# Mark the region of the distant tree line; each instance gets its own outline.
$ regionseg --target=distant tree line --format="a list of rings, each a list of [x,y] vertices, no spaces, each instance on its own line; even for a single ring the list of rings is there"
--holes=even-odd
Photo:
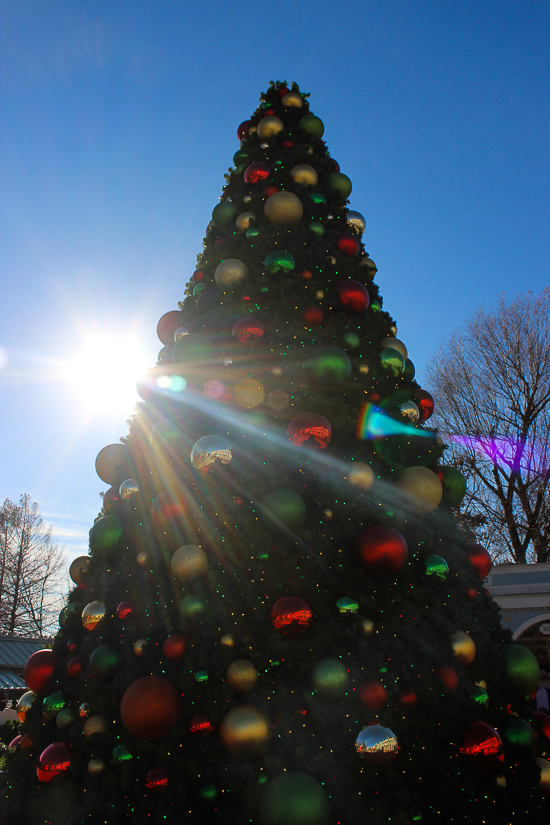
[[[7,498],[0,507],[0,634],[44,637],[54,632],[59,611],[62,605],[61,590],[65,577],[65,565],[62,551],[53,541],[51,529],[45,527],[38,506],[29,495],[23,494],[17,503]]]

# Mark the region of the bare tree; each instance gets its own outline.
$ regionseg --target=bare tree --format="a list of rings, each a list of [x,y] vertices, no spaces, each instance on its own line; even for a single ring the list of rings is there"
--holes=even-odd
[[[462,509],[465,519],[483,526],[483,540],[495,559],[500,561],[531,562],[549,562],[550,556],[550,287],[537,296],[529,293],[508,300],[502,295],[492,310],[478,309],[466,323],[464,329],[454,333],[428,365],[428,374],[436,399],[436,412],[433,419],[450,445],[449,462],[460,468],[468,480],[468,492]]]
[[[64,564],[62,552],[53,541],[50,528],[44,526],[37,504],[25,493],[16,504],[7,498],[0,508],[0,632],[8,635],[44,636],[53,631],[58,613],[61,607],[61,587],[63,582]]]

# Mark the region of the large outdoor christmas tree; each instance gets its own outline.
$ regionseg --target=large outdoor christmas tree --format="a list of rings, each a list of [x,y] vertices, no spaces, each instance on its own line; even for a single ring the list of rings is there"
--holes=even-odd
[[[366,825],[385,823],[535,823],[547,815],[550,763],[544,759],[550,719],[530,712],[528,698],[540,678],[535,658],[500,628],[498,608],[481,584],[491,565],[485,550],[462,537],[452,513],[464,494],[464,478],[445,464],[443,444],[425,424],[433,409],[433,398],[414,381],[414,367],[374,282],[376,267],[363,247],[364,218],[346,206],[352,185],[323,143],[324,127],[297,86],[272,83],[252,117],[237,128],[240,143],[179,311],[167,312],[157,326],[163,345],[157,366],[139,388],[143,401],[122,444],[105,447],[97,457],[97,474],[112,487],[104,495],[104,514],[90,530],[90,554],[72,564],[73,587],[52,650],[33,654],[24,671],[29,691],[21,700],[22,736],[12,748],[2,807],[7,825],[155,824]]]

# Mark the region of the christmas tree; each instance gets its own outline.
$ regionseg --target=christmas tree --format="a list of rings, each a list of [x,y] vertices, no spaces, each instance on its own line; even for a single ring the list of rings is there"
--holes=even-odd
[[[21,735],[12,744],[1,807],[7,825],[91,825],[98,823],[218,823],[272,825],[535,822],[548,812],[550,764],[545,758],[550,718],[531,712],[529,698],[540,677],[536,659],[500,627],[498,607],[481,585],[491,565],[487,552],[461,535],[453,513],[466,491],[463,476],[445,463],[443,441],[427,425],[434,399],[414,381],[414,366],[375,285],[376,266],[363,247],[364,217],[347,206],[352,185],[323,142],[324,126],[296,84],[272,83],[253,116],[238,127],[239,145],[180,308],[163,315],[157,329],[163,345],[157,365],[138,388],[142,400],[125,439],[100,451],[95,469],[107,485],[103,512],[90,531],[90,553],[70,566],[74,583],[52,648],[32,655],[24,671],[29,690],[20,701]]]

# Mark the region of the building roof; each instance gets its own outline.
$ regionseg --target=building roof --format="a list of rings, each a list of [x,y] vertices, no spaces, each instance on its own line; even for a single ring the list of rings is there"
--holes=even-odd
[[[5,669],[0,669],[0,689],[26,689],[26,686],[23,677],[11,670]]]
[[[0,636],[0,674],[7,669],[22,670],[29,656],[38,650],[42,649],[48,644],[48,640],[35,638],[26,638],[10,636]]]

